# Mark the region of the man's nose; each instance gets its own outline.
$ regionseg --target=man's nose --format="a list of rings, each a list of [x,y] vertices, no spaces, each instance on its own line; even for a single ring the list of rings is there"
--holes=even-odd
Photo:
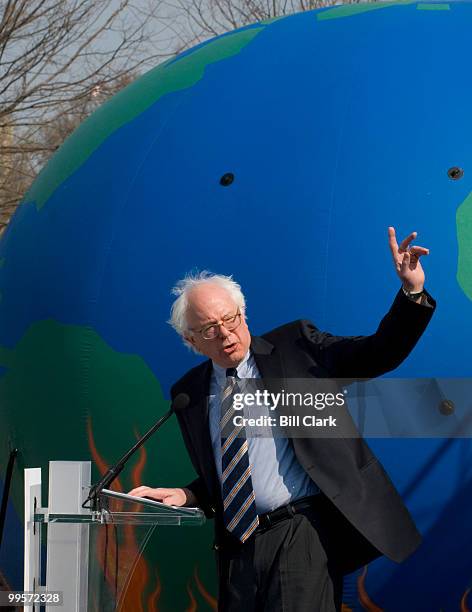
[[[219,331],[219,336],[224,339],[228,337],[231,333],[231,332],[227,330],[223,323],[220,323],[218,327]]]

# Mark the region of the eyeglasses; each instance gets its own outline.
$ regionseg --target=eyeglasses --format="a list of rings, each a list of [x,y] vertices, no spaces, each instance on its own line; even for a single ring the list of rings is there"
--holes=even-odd
[[[195,333],[200,333],[205,340],[212,340],[216,338],[219,334],[219,330],[220,326],[224,326],[227,331],[233,331],[240,325],[241,321],[241,313],[239,309],[235,315],[229,315],[225,317],[219,321],[215,323],[205,326],[199,330],[189,330]]]

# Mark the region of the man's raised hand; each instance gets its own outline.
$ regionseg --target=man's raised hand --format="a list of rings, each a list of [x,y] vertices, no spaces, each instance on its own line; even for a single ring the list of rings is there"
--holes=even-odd
[[[418,232],[411,232],[398,246],[394,227],[388,227],[389,244],[396,271],[406,291],[415,293],[424,290],[425,274],[420,262],[420,257],[429,254],[429,249],[418,245],[411,246],[411,242],[416,238]]]

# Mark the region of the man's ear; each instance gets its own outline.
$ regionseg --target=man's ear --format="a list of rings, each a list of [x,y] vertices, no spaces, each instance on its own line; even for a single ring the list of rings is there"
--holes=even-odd
[[[193,336],[188,335],[184,335],[184,339],[189,343],[195,348],[196,346],[195,340]]]

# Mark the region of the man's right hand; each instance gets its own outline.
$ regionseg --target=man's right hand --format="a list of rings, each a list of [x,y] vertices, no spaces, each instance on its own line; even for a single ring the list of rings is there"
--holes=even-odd
[[[191,490],[184,488],[153,488],[143,485],[128,492],[129,495],[139,497],[145,497],[154,499],[168,505],[180,507],[181,506],[197,506],[197,501]]]

